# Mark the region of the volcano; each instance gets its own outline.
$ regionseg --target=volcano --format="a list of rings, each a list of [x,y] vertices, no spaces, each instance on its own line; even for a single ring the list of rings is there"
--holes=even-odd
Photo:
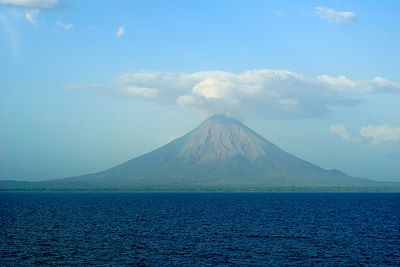
[[[1,181],[0,188],[13,189],[64,189],[87,190],[210,190],[218,188],[237,189],[255,189],[285,187],[325,187],[362,187],[377,186],[382,184],[368,179],[352,177],[337,170],[327,170],[309,162],[301,159],[285,151],[267,140],[237,120],[220,115],[214,115],[206,120],[193,130],[185,135],[153,151],[101,172],[75,177],[37,182]]]

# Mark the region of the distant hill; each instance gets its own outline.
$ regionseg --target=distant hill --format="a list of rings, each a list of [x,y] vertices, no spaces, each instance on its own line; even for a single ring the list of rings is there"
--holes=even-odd
[[[384,183],[362,178],[355,178],[337,170],[327,170],[297,157],[281,149],[238,121],[221,115],[214,115],[187,134],[153,151],[101,172],[75,177],[47,181],[35,182],[0,181],[0,189],[7,190],[20,189],[37,190],[179,190],[265,190],[283,189],[288,190],[301,188],[307,190],[317,189],[368,188],[389,188],[394,186],[400,188],[400,183]]]

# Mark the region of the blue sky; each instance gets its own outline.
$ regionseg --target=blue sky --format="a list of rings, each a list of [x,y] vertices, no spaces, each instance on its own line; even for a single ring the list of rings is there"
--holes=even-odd
[[[73,176],[102,170],[149,151],[189,131],[211,113],[224,113],[237,118],[285,150],[328,169],[337,168],[351,175],[391,181],[400,181],[400,60],[399,1],[137,1],[0,0],[0,179],[37,180]]]

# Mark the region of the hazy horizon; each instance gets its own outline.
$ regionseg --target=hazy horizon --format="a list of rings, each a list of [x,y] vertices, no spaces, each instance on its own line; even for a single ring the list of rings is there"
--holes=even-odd
[[[207,1],[197,2],[129,1],[72,1],[66,0],[0,1],[0,180],[9,179],[32,181],[68,177],[101,171],[157,148],[187,133],[212,114],[225,114],[240,121],[286,151],[327,169],[337,169],[356,177],[366,177],[380,181],[400,181],[400,80],[398,74],[400,67],[400,35],[397,28],[400,22],[397,12],[400,2],[383,5],[377,2],[339,1],[314,1],[304,2],[282,1]]]

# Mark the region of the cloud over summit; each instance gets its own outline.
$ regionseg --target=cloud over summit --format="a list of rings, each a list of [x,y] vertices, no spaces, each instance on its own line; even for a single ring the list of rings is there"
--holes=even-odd
[[[300,118],[324,116],[330,112],[330,106],[355,104],[362,95],[380,92],[400,93],[400,85],[380,77],[369,80],[352,80],[344,76],[337,77],[326,75],[311,77],[287,70],[260,69],[246,71],[237,74],[223,71],[212,71],[188,73],[180,73],[141,71],[122,75],[116,78],[111,86],[125,95],[163,104],[194,108],[207,115],[215,113],[255,115],[260,115],[273,118]]]

